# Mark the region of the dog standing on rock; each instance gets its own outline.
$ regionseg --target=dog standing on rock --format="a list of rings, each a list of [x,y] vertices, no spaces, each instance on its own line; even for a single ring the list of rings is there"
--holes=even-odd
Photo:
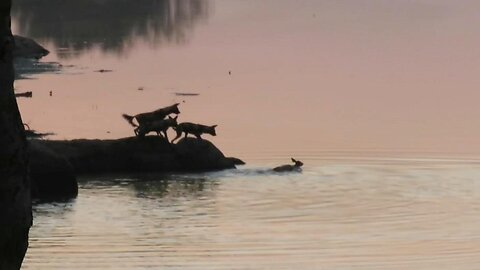
[[[178,124],[175,128],[174,126],[174,130],[176,130],[177,135],[172,141],[172,143],[176,140],[181,137],[182,133],[185,133],[185,138],[187,138],[188,134],[192,134],[193,135],[198,139],[202,139],[201,136],[203,134],[209,134],[213,136],[216,136],[215,127],[217,127],[217,125],[209,126],[198,124],[197,124],[186,122]]]
[[[136,114],[138,115],[131,116],[126,114],[122,114],[123,118],[129,122],[133,127],[137,127],[148,124],[149,122],[153,122],[158,120],[162,120],[166,117],[171,114],[180,114],[180,112],[178,108],[179,103],[176,103],[176,104],[166,107],[151,112]],[[135,124],[133,120],[136,120],[137,124]]]
[[[136,135],[139,137],[143,137],[150,132],[156,132],[160,137],[163,133],[163,135],[167,142],[169,142],[167,131],[169,127],[175,128],[177,125],[177,120],[178,116],[177,116],[173,118],[169,116],[167,119],[150,122],[147,123],[139,126],[134,130]]]

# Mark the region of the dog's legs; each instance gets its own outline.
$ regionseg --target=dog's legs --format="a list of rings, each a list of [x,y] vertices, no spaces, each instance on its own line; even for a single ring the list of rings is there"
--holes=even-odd
[[[195,134],[196,138],[200,140],[202,139],[200,134]]]
[[[177,129],[176,131],[177,133],[176,137],[170,142],[173,143],[174,143],[174,141],[181,137],[182,133],[183,132]]]
[[[144,138],[146,134],[145,132],[139,131],[137,133],[137,137],[140,138]]]
[[[157,135],[158,136],[163,138],[163,136],[161,132],[162,131],[155,131],[155,132]]]
[[[165,138],[167,143],[169,143],[168,135],[166,131],[166,130],[163,131],[164,137]]]

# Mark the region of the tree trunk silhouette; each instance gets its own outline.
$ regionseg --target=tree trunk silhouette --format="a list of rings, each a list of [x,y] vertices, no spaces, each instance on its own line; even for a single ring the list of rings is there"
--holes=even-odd
[[[14,73],[12,52],[14,44],[10,26],[10,16],[11,0],[0,0],[0,7],[0,270],[20,269],[24,257],[28,246],[28,235],[32,220],[30,192],[30,185],[28,177],[28,170],[26,142],[24,129],[13,90]]]

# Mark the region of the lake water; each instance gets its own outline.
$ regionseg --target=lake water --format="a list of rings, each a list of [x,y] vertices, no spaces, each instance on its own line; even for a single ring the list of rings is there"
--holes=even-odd
[[[472,1],[422,0],[414,1],[226,0],[218,1],[196,0],[76,1],[48,0],[16,0],[13,10],[13,27],[16,33],[33,38],[52,51],[32,73],[31,66],[22,74],[29,78],[16,81],[16,91],[33,91],[33,98],[18,100],[24,122],[37,131],[57,133],[52,139],[97,138],[118,138],[132,135],[132,128],[120,117],[122,113],[136,114],[179,102],[181,113],[178,120],[218,125],[216,137],[207,137],[227,155],[242,158],[248,165],[232,171],[187,175],[156,175],[152,174],[81,176],[78,198],[70,202],[37,205],[24,269],[439,269],[476,269],[479,263],[480,163],[478,85],[480,35],[477,28],[479,3]],[[302,173],[280,175],[269,171],[273,166],[289,162],[291,156],[306,163]]]
[[[24,269],[476,269],[479,263],[480,242],[480,163],[460,163],[448,161],[406,161],[392,160],[388,162],[333,162],[316,165],[309,164],[303,173],[281,175],[268,172],[266,167],[249,167],[231,171],[193,175],[151,175],[95,176],[81,178],[79,197],[70,203],[44,204],[35,207],[35,223],[31,231],[30,246],[24,265]]]

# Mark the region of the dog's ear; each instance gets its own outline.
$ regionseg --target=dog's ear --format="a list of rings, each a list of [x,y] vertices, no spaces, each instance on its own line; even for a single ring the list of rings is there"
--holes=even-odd
[[[180,106],[180,103],[176,103],[172,106],[176,106],[176,108],[179,104]]]
[[[296,163],[297,161],[293,158],[291,158],[292,162]]]
[[[215,128],[219,125],[214,125],[210,127]]]

